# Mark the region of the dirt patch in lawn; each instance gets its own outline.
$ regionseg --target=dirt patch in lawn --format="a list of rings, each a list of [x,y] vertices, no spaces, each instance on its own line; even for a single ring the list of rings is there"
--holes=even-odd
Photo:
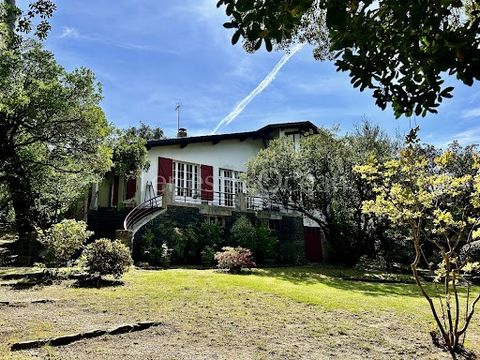
[[[392,312],[378,311],[351,312],[344,310],[326,310],[320,306],[306,304],[287,298],[237,286],[219,288],[209,276],[201,287],[193,282],[185,286],[164,283],[145,285],[127,283],[124,287],[105,289],[80,289],[71,287],[68,283],[19,291],[0,286],[0,300],[19,301],[24,305],[20,307],[2,307],[0,314],[0,353],[6,359],[224,359],[389,359],[449,359],[448,355],[432,346],[428,334],[428,324],[419,321],[414,314],[399,315]],[[140,321],[157,321],[164,325],[140,332],[90,339],[59,347],[49,347],[12,353],[8,349],[13,341],[31,340],[107,328],[122,323],[132,323]],[[480,343],[478,321],[469,335],[471,344]],[[28,300],[55,298],[55,303],[29,303]]]

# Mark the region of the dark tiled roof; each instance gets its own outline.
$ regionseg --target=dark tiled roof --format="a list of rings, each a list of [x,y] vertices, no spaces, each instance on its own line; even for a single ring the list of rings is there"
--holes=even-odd
[[[237,139],[241,140],[245,140],[249,138],[266,138],[269,132],[276,129],[295,128],[300,128],[300,130],[318,132],[317,127],[309,121],[305,121],[301,122],[280,123],[267,125],[255,131],[221,134],[197,136],[178,138],[173,138],[157,140],[151,140],[147,142],[147,148],[170,145],[180,145],[185,146],[191,143],[211,142],[215,144],[223,140]]]

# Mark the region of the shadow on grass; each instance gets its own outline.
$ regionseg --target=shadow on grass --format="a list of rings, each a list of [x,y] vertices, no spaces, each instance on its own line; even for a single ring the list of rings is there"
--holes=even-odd
[[[16,283],[11,285],[12,290],[26,290],[30,289],[34,287],[41,287],[48,286],[61,282],[57,280],[55,281],[51,279],[27,279],[19,281]]]
[[[115,287],[122,286],[125,284],[123,281],[114,279],[107,279],[100,277],[96,277],[86,276],[78,278],[73,284],[72,287],[85,288],[96,288]]]
[[[372,280],[366,277],[361,278],[362,272],[358,272],[352,269],[343,269],[320,266],[318,267],[290,268],[270,268],[255,272],[255,276],[262,276],[275,278],[292,283],[296,285],[308,285],[323,284],[327,286],[347,291],[358,292],[372,296],[398,296],[421,297],[417,287],[406,279],[405,283],[401,282],[394,282],[387,280],[383,282],[380,278]],[[427,287],[433,294],[435,290],[433,284],[427,284]]]
[[[63,278],[54,273],[47,271],[40,272],[28,274],[25,274],[21,276],[16,277],[12,277],[12,279],[20,279],[15,283],[10,286],[14,290],[26,290],[30,289],[34,287],[39,287],[48,286],[61,283]]]

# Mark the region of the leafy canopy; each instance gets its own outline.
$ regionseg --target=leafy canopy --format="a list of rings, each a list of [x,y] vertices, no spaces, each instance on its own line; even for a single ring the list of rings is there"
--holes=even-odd
[[[84,188],[101,177],[111,166],[111,150],[106,140],[110,132],[110,128],[103,112],[99,105],[101,98],[101,88],[90,70],[82,68],[69,72],[58,64],[51,53],[42,49],[41,45],[33,41],[26,41],[15,49],[4,51],[0,59],[0,131],[0,182],[5,183],[14,207],[17,220],[29,225],[55,222],[57,215],[65,211],[75,199],[82,195]]]
[[[264,44],[269,52],[274,46],[285,47],[296,41],[312,44],[315,48],[314,54],[317,59],[334,58],[337,70],[349,72],[353,86],[361,89],[371,89],[377,105],[384,110],[391,103],[396,116],[417,114],[424,116],[429,112],[434,113],[443,99],[452,97],[453,87],[446,87],[441,76],[445,73],[452,75],[465,84],[470,85],[480,78],[480,14],[478,2],[471,0],[414,1],[382,0],[290,0],[268,1],[240,0],[219,0],[217,6],[225,6],[226,14],[232,18],[223,26],[235,29],[232,39],[233,45],[243,38],[245,48],[249,51],[256,51]]]

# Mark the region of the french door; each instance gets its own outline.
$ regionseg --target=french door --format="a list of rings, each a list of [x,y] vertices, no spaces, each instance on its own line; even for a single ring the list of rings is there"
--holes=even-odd
[[[200,193],[200,165],[196,164],[173,161],[173,177],[176,190],[176,195],[178,196],[194,198],[198,197]]]

